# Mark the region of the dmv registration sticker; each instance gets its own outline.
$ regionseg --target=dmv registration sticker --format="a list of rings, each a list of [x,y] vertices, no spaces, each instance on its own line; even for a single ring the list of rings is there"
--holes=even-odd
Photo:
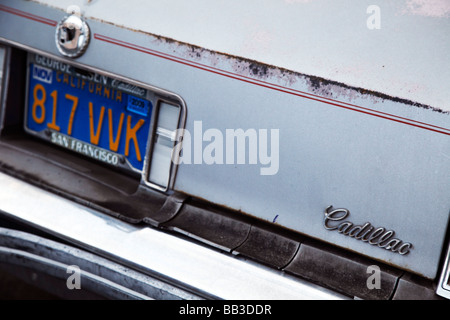
[[[28,90],[25,118],[25,128],[27,132],[31,133],[62,147],[114,166],[123,167],[135,171],[142,171],[149,137],[151,117],[153,105],[149,98],[149,92],[145,89],[114,78],[92,72],[83,71],[61,62],[37,56],[29,63]]]

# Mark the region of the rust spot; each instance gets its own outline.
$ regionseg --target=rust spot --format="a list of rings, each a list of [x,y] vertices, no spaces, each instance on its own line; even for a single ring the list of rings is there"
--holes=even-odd
[[[150,42],[155,45],[162,44],[167,44],[169,48],[168,51],[177,56],[183,58],[213,67],[217,67],[225,71],[229,70],[238,75],[263,81],[269,81],[273,84],[278,85],[291,86],[300,81],[307,84],[309,92],[323,97],[336,99],[340,97],[350,101],[358,97],[369,98],[374,104],[384,100],[390,100],[396,102],[445,114],[450,114],[450,111],[445,111],[428,105],[362,88],[354,87],[335,81],[315,76],[309,75],[249,59],[225,53],[214,51],[195,45],[183,42],[167,37],[129,28],[96,18],[90,17],[90,19],[147,35],[152,38]]]
[[[253,74],[255,76],[259,77],[263,77],[267,76],[268,72],[268,66],[266,65],[254,63],[250,63],[249,68]]]
[[[252,60],[228,54],[216,52],[190,44],[177,41],[163,37],[158,36],[158,40],[175,46],[177,47],[172,49],[183,57],[193,61],[205,63],[213,67],[218,66],[221,62],[223,67],[229,67],[233,72],[242,76],[256,79],[264,81],[270,80],[274,80],[282,85],[291,86],[300,81],[306,83],[309,92],[327,98],[342,98],[351,101],[359,97],[365,97],[371,99],[371,103],[375,104],[384,100],[388,100],[416,107],[427,109],[446,114],[450,114],[450,111],[446,111],[424,104],[363,88],[354,87],[335,81],[316,76],[308,75]]]
[[[419,103],[406,99],[393,96],[362,88],[352,87],[342,83],[314,76],[304,75],[304,79],[307,81],[308,89],[313,93],[325,97],[332,98],[330,97],[336,98],[340,96],[344,96],[350,101],[358,97],[367,97],[371,98],[373,103],[376,103],[383,100],[389,100],[403,104],[426,109],[445,114],[450,114],[450,111],[445,111],[425,104]]]

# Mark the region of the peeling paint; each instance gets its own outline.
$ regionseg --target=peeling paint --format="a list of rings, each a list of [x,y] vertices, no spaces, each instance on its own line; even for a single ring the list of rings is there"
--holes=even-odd
[[[151,43],[156,44],[163,43],[171,45],[169,51],[181,58],[186,59],[207,65],[213,67],[220,67],[226,69],[240,76],[266,81],[271,80],[269,79],[280,81],[281,84],[291,86],[299,80],[298,75],[294,72],[248,59],[223,53],[216,52],[190,44],[180,42],[175,40],[153,35],[155,38]]]
[[[430,110],[445,114],[450,114],[450,111],[445,111],[428,105],[366,89],[353,87],[331,80],[319,77],[308,75],[252,60],[228,54],[217,52],[194,45],[178,41],[167,37],[129,28],[106,21],[92,17],[86,17],[93,20],[150,36],[154,40],[149,40],[154,46],[162,44],[168,45],[170,52],[175,56],[204,64],[211,67],[220,68],[224,71],[227,69],[237,75],[248,78],[269,82],[271,84],[291,87],[299,82],[306,83],[308,92],[326,98],[335,99],[339,98],[348,102],[352,102],[357,98],[363,96],[370,99],[373,104],[379,103],[383,100],[389,100],[400,103]],[[420,90],[418,86],[415,90]]]
[[[173,54],[183,58],[223,70],[231,72],[242,77],[254,79],[277,85],[291,87],[298,83],[306,84],[307,92],[326,98],[333,99],[340,99],[350,103],[361,97],[368,99],[373,104],[377,104],[385,100],[389,100],[403,104],[426,109],[450,115],[450,111],[445,111],[425,104],[419,103],[406,99],[392,96],[364,88],[357,88],[336,81],[297,72],[252,60],[214,51],[160,36],[151,35],[156,38],[154,38],[153,44],[165,43],[170,45],[170,50]],[[410,87],[410,91],[417,91],[422,89],[419,85]]]
[[[443,113],[450,114],[450,110],[435,107],[403,98],[385,94],[367,89],[349,86],[344,83],[331,80],[334,76],[325,76],[328,78],[320,78],[303,73],[302,70],[295,70],[287,68],[281,68],[274,65],[244,58],[241,56],[248,56],[244,53],[240,56],[232,55],[182,42],[163,36],[103,20],[92,16],[86,18],[98,21],[107,24],[148,35],[151,45],[147,48],[160,50],[178,57],[199,63],[244,77],[263,81],[278,86],[285,86],[293,89],[301,87],[307,89],[300,89],[322,97],[335,99],[339,98],[346,102],[354,101],[358,96],[369,100],[373,103],[377,103],[384,99],[391,100]],[[450,0],[407,0],[403,2],[405,14],[418,15],[433,17],[446,17],[450,15]],[[269,31],[258,26],[249,42],[244,47],[244,52],[253,50],[262,51],[263,46],[269,46],[274,36]],[[408,83],[403,86],[399,86],[395,95],[410,96],[409,94],[416,96],[423,96],[427,94],[423,87],[417,86],[413,83]],[[364,77],[362,68],[352,69],[344,66],[335,71],[336,76],[348,74],[358,77]],[[313,0],[281,0],[288,4],[302,4],[314,2]],[[44,3],[47,1],[37,0],[29,0],[38,3]],[[83,0],[85,8],[90,4]],[[402,82],[405,78],[400,78],[396,83]],[[323,70],[322,64],[316,69]],[[160,47],[162,43],[166,44]]]
[[[306,84],[308,92],[325,98],[336,99],[340,99],[351,102],[362,96],[369,99],[371,103],[376,104],[385,100],[389,100],[408,105],[426,109],[450,115],[450,111],[446,111],[406,99],[392,96],[385,94],[362,88],[355,88],[342,83],[285,69],[244,58],[222,53],[215,52],[204,48],[180,42],[160,36],[155,36],[155,42],[159,43],[163,42],[171,45],[171,52],[183,58],[214,67],[229,68],[231,72],[241,76],[291,87],[297,83],[301,82]],[[410,90],[420,90],[421,86],[414,86]]]

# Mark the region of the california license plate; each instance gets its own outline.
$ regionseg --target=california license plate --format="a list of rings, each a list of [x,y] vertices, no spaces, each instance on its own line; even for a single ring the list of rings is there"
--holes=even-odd
[[[36,56],[30,60],[28,74],[28,93],[25,117],[25,129],[29,132],[62,147],[107,164],[114,166],[127,168],[134,171],[142,171],[149,137],[150,123],[153,106],[147,95],[146,89],[100,74],[92,72],[86,72],[55,60]]]

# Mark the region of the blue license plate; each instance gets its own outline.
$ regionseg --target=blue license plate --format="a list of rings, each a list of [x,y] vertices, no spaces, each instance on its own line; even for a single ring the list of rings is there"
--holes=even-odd
[[[126,167],[136,171],[142,171],[148,141],[151,116],[153,107],[151,101],[146,99],[146,90],[102,75],[91,73],[87,76],[74,72],[72,68],[67,68],[63,71],[31,63],[29,69],[28,95],[25,119],[25,126],[27,131],[62,147],[114,166]],[[132,92],[138,93],[133,96]]]

